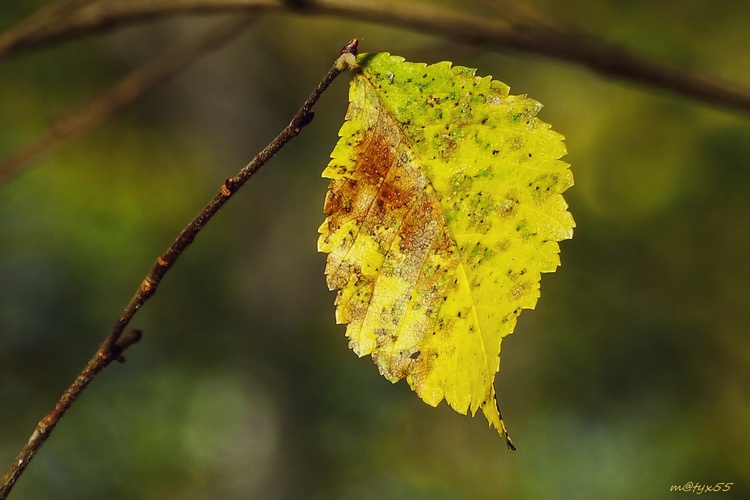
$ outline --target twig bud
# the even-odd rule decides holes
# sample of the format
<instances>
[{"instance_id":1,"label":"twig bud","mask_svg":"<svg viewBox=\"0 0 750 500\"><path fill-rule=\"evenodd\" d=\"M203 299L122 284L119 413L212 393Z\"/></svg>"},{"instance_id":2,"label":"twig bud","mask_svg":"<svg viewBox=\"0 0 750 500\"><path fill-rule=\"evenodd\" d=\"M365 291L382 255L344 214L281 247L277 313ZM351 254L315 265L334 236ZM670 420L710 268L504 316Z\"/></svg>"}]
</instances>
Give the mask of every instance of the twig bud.
<instances>
[{"instance_id":1,"label":"twig bud","mask_svg":"<svg viewBox=\"0 0 750 500\"><path fill-rule=\"evenodd\" d=\"M112 348L112 355L114 359L121 363L126 361L122 354L125 350L135 343L139 342L142 337L142 330L132 330L121 335Z\"/></svg>"}]
</instances>

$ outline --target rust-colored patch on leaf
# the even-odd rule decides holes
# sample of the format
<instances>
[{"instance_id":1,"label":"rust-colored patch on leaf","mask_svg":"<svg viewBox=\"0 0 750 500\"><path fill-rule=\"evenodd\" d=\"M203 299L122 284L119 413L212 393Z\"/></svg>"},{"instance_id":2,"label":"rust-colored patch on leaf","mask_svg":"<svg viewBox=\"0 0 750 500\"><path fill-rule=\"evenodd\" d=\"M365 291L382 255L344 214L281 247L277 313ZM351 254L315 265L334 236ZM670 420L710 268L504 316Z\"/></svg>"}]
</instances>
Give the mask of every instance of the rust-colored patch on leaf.
<instances>
[{"instance_id":1,"label":"rust-colored patch on leaf","mask_svg":"<svg viewBox=\"0 0 750 500\"><path fill-rule=\"evenodd\" d=\"M413 355L428 330L434 326L436 318L428 315L409 331L410 340L399 345L404 317L415 308L436 311L447 284L439 282L439 277L449 271L449 267L443 267L443 273L425 272L428 256L449 252L455 244L448 236L439 200L407 149L407 144L396 122L387 115L380 115L359 141L352 145L351 158L356 166L347 179L333 179L323 209L329 215L322 238L335 235L341 238L338 248L329 256L326 272L328 288L340 290L353 282L357 291L351 294L340 292L337 300L339 321L347 323L351 346L359 355L372 354L382 374L394 382L413 373L424 372L430 358ZM365 249L370 249L366 259L372 266L364 272L360 264ZM344 234L340 229L353 221L352 228ZM426 289L432 292L426 295L421 292ZM334 161L329 168L337 168Z\"/></svg>"}]
</instances>

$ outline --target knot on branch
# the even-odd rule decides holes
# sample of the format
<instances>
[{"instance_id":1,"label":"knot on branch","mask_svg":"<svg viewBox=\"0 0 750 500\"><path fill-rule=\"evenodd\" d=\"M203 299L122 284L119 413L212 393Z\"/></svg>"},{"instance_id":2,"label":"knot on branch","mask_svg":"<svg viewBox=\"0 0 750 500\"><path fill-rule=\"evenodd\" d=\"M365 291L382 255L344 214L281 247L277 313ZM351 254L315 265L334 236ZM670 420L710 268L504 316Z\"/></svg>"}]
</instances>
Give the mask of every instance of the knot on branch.
<instances>
[{"instance_id":1,"label":"knot on branch","mask_svg":"<svg viewBox=\"0 0 750 500\"><path fill-rule=\"evenodd\" d=\"M132 330L120 336L119 338L112 347L111 358L123 364L126 360L122 355L123 352L132 345L139 342L142 337L142 330Z\"/></svg>"}]
</instances>

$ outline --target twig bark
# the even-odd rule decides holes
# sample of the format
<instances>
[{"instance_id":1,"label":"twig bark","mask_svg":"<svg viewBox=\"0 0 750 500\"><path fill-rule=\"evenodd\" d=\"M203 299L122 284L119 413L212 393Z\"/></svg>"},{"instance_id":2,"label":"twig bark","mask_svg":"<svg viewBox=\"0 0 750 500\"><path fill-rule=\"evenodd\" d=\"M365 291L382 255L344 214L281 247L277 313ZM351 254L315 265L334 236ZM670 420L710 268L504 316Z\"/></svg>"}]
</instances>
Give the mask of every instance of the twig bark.
<instances>
[{"instance_id":1,"label":"twig bark","mask_svg":"<svg viewBox=\"0 0 750 500\"><path fill-rule=\"evenodd\" d=\"M14 151L0 160L0 183L6 181L11 177L55 150L67 144L115 116L156 86L172 77L204 55L223 46L245 30L252 18L243 14L215 26L204 33L174 45L126 76L101 95L69 113L60 119L42 136Z\"/></svg>"},{"instance_id":2,"label":"twig bark","mask_svg":"<svg viewBox=\"0 0 750 500\"><path fill-rule=\"evenodd\" d=\"M140 332L136 331L123 335L126 327L140 308L156 291L163 277L172 267L178 258L210 220L243 185L272 157L286 144L300 133L302 129L311 122L313 115L312 108L323 93L340 73L350 66L358 49L356 38L343 48L340 56L323 79L294 116L288 126L234 177L226 180L210 202L179 235L169 248L158 258L117 321L112 330L82 371L64 393L51 411L40 420L31 436L13 461L0 482L0 500L5 499L23 472L64 414L99 372L115 360L120 360L123 350L140 339Z\"/></svg>"},{"instance_id":3,"label":"twig bark","mask_svg":"<svg viewBox=\"0 0 750 500\"><path fill-rule=\"evenodd\" d=\"M293 11L309 15L326 15L369 21L440 36L464 43L486 46L495 50L513 49L542 55L578 64L607 76L676 93L710 104L750 113L750 89L706 75L691 72L640 56L591 36L542 22L536 23L529 16L520 25L515 18L501 21L482 18L431 5L422 5L399 2L373 2L369 0L307 0L301 3L278 0L134 0L127 2L100 2L76 12L63 22L13 36L0 35L0 57L14 52L103 32L128 25L176 15L247 11L255 13Z\"/></svg>"}]
</instances>

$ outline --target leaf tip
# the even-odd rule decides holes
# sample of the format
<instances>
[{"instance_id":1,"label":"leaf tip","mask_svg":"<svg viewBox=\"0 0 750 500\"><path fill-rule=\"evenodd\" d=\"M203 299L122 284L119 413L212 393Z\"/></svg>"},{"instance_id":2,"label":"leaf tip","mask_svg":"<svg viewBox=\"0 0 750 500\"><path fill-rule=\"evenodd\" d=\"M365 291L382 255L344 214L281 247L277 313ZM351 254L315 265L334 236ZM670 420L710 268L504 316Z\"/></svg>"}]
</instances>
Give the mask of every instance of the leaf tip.
<instances>
[{"instance_id":1,"label":"leaf tip","mask_svg":"<svg viewBox=\"0 0 750 500\"><path fill-rule=\"evenodd\" d=\"M482 409L490 427L494 428L505 441L508 448L512 451L516 451L516 448L509 435L502 417L498 402L493 388L493 393L491 397L482 404Z\"/></svg>"}]
</instances>

